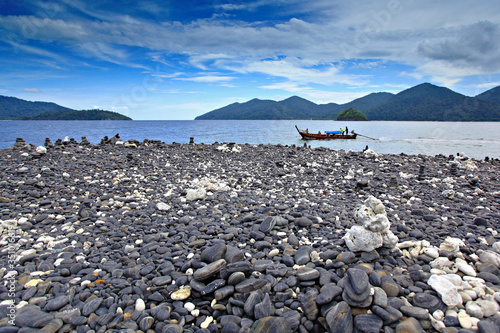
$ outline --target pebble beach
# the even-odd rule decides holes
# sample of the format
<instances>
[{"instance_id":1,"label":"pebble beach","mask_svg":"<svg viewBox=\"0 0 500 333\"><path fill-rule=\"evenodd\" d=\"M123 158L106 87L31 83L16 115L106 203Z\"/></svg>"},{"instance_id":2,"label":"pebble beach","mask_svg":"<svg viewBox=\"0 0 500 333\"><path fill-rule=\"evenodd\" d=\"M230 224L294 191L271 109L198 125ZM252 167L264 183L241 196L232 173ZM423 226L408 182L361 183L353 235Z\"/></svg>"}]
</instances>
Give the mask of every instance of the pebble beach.
<instances>
[{"instance_id":1,"label":"pebble beach","mask_svg":"<svg viewBox=\"0 0 500 333\"><path fill-rule=\"evenodd\" d=\"M178 144L149 140L124 142L115 137L94 145L82 138L81 142L68 138L36 147L19 138L12 147L0 150L0 332L161 332L165 333L312 332L475 332L500 333L500 159L476 160L463 155L443 156L377 154L374 150L348 151L297 146L220 143L206 144Z\"/></svg>"}]
</instances>

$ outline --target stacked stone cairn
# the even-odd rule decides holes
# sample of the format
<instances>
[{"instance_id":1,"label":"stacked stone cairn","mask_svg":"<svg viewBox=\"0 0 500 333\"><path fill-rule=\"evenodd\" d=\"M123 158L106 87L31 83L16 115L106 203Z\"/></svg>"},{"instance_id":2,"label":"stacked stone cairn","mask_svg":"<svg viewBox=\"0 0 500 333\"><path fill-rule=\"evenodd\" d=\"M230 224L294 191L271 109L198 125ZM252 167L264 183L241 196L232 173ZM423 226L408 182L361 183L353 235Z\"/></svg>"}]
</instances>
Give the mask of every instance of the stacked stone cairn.
<instances>
[{"instance_id":1,"label":"stacked stone cairn","mask_svg":"<svg viewBox=\"0 0 500 333\"><path fill-rule=\"evenodd\" d=\"M51 138L46 138L45 141L44 146L48 149L53 148L54 146L50 139Z\"/></svg>"},{"instance_id":2,"label":"stacked stone cairn","mask_svg":"<svg viewBox=\"0 0 500 333\"><path fill-rule=\"evenodd\" d=\"M16 141L14 145L14 148L21 148L25 146L26 144L24 139L22 138L16 138Z\"/></svg>"}]
</instances>

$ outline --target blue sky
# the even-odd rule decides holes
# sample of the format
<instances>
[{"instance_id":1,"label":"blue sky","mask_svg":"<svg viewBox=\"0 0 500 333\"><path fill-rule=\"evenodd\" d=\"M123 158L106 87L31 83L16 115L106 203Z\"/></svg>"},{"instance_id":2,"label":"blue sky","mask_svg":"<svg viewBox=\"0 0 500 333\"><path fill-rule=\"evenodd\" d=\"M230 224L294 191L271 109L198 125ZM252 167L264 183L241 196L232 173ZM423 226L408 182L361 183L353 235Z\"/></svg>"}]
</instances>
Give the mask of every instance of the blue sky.
<instances>
[{"instance_id":1,"label":"blue sky","mask_svg":"<svg viewBox=\"0 0 500 333\"><path fill-rule=\"evenodd\" d=\"M234 102L244 102L254 98L281 100L296 94L317 103L345 103L373 92L385 91L396 93L412 86L425 82L447 87L465 95L474 96L500 84L500 2L493 0L474 1L466 0L413 0L351 1L329 0L172 1L85 1L77 0L43 1L3 0L0 4L0 94L30 100L49 101L77 109L99 108L116 111L136 119L188 119Z\"/></svg>"}]
</instances>

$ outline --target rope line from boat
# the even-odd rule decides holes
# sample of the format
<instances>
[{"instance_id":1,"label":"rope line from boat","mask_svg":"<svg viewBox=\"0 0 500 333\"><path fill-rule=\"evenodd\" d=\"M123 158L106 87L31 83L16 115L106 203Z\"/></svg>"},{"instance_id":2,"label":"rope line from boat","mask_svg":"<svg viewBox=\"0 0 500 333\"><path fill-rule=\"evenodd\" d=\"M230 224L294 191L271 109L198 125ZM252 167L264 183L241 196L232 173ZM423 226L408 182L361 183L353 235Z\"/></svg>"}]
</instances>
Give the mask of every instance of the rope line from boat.
<instances>
[{"instance_id":1,"label":"rope line from boat","mask_svg":"<svg viewBox=\"0 0 500 333\"><path fill-rule=\"evenodd\" d=\"M378 140L380 139L370 137L365 135L360 134L356 132L352 131L352 133L354 133L359 136L365 137L373 140Z\"/></svg>"}]
</instances>

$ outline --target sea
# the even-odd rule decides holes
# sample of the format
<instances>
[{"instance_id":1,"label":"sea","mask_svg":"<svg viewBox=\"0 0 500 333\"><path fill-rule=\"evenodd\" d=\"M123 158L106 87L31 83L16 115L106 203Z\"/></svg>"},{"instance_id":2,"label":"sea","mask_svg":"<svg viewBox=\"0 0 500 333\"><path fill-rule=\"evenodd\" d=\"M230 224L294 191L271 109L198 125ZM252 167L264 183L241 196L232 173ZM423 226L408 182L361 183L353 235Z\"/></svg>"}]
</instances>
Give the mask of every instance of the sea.
<instances>
[{"instance_id":1,"label":"sea","mask_svg":"<svg viewBox=\"0 0 500 333\"><path fill-rule=\"evenodd\" d=\"M500 158L500 122L428 122L382 121L353 122L349 121L291 120L169 120L149 121L136 120L132 121L0 121L0 148L13 147L16 138L23 138L28 144L43 145L46 137L54 141L68 137L80 142L83 135L93 144L99 143L104 136L112 137L118 133L123 140L135 139L141 142L145 139L160 140L166 143L189 143L191 136L197 144L208 144L230 142L241 144L274 144L319 147L325 147L336 150L361 151L367 147L372 150L379 153L417 155L451 155L462 154L476 159L493 158ZM359 134L357 140L303 140L295 129L295 125L312 133L320 131L337 131L345 127Z\"/></svg>"}]
</instances>

